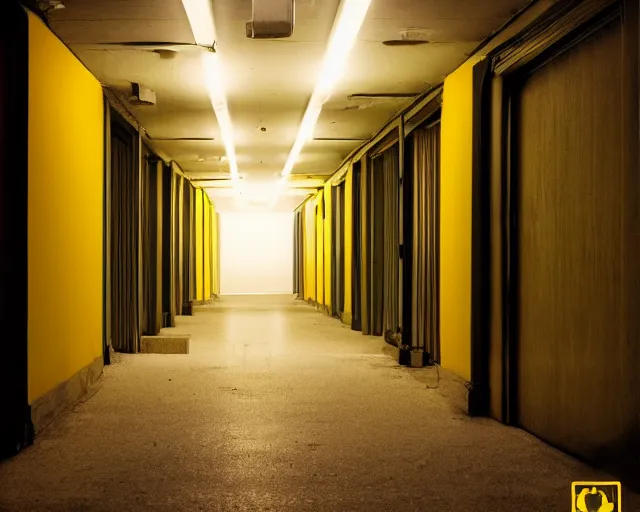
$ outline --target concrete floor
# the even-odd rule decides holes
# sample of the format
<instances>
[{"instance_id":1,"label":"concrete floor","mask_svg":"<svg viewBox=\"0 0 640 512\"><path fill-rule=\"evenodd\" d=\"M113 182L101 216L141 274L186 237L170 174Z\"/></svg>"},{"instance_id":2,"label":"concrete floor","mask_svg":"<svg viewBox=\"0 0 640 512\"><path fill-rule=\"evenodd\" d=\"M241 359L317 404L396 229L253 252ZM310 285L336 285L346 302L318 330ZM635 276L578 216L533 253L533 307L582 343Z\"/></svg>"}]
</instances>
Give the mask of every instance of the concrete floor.
<instances>
[{"instance_id":1,"label":"concrete floor","mask_svg":"<svg viewBox=\"0 0 640 512\"><path fill-rule=\"evenodd\" d=\"M471 419L462 413L446 378L437 385L435 370L399 368L389 356L381 339L364 336L288 297L225 297L212 306L198 308L195 317L179 319L178 331L192 333L191 355L118 355L87 398L63 415L38 438L34 446L0 466L0 511L128 511L148 509L162 511L340 511L345 510L380 511L571 511L571 481L608 478L519 431L486 419ZM640 496L624 492L624 511L640 510Z\"/></svg>"}]
</instances>

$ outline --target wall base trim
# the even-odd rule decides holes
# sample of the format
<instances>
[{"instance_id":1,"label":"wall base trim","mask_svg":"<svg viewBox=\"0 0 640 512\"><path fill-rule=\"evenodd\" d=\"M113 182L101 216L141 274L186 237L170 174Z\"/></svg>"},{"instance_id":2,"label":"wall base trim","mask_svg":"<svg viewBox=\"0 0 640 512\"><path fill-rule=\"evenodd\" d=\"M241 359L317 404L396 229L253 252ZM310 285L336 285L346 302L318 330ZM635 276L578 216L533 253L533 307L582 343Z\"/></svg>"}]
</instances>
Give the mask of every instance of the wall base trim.
<instances>
[{"instance_id":1,"label":"wall base trim","mask_svg":"<svg viewBox=\"0 0 640 512\"><path fill-rule=\"evenodd\" d=\"M343 312L341 316L341 322L347 325L350 326L352 325L352 313L348 312Z\"/></svg>"},{"instance_id":2,"label":"wall base trim","mask_svg":"<svg viewBox=\"0 0 640 512\"><path fill-rule=\"evenodd\" d=\"M88 389L100 376L103 370L103 356L101 355L88 365L83 368L67 380L58 385L43 396L34 400L31 406L31 418L36 435L41 431L70 406L81 398L87 393Z\"/></svg>"}]
</instances>

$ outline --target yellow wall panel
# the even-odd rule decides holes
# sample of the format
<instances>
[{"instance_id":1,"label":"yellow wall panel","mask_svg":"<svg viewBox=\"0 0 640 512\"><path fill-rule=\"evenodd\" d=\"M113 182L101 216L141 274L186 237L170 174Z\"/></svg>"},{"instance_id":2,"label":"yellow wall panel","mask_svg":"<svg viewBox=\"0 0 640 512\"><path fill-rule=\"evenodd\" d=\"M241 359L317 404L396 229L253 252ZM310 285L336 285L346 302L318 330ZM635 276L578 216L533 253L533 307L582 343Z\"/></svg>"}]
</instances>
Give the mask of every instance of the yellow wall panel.
<instances>
[{"instance_id":1,"label":"yellow wall panel","mask_svg":"<svg viewBox=\"0 0 640 512\"><path fill-rule=\"evenodd\" d=\"M203 227L204 241L204 270L203 274L204 282L204 299L206 300L210 299L212 294L211 287L212 247L211 204L206 194L204 194L204 223Z\"/></svg>"},{"instance_id":2,"label":"yellow wall panel","mask_svg":"<svg viewBox=\"0 0 640 512\"><path fill-rule=\"evenodd\" d=\"M204 256L203 252L204 244L203 207L203 195L204 193L202 189L196 189L195 192L195 246L196 286L196 300L204 300Z\"/></svg>"},{"instance_id":3,"label":"yellow wall panel","mask_svg":"<svg viewBox=\"0 0 640 512\"><path fill-rule=\"evenodd\" d=\"M331 306L332 289L331 285L332 277L332 214L332 184L326 183L324 187L324 219L323 223L324 235L323 239L324 249L324 266L323 270L324 274L324 302L327 307Z\"/></svg>"},{"instance_id":4,"label":"yellow wall panel","mask_svg":"<svg viewBox=\"0 0 640 512\"><path fill-rule=\"evenodd\" d=\"M470 381L471 367L471 228L472 170L473 66L482 58L472 58L446 78L444 85L441 127L441 261L440 301L441 365Z\"/></svg>"},{"instance_id":5,"label":"yellow wall panel","mask_svg":"<svg viewBox=\"0 0 640 512\"><path fill-rule=\"evenodd\" d=\"M344 312L345 316L350 317L352 313L351 309L352 277L352 249L353 217L352 202L353 188L352 186L353 182L352 165L350 167L345 180L344 219L344 298Z\"/></svg>"},{"instance_id":6,"label":"yellow wall panel","mask_svg":"<svg viewBox=\"0 0 640 512\"><path fill-rule=\"evenodd\" d=\"M323 209L323 200L324 192L321 188L316 197L316 252L316 301L318 305L323 305L325 300L324 293L324 232Z\"/></svg>"},{"instance_id":7,"label":"yellow wall panel","mask_svg":"<svg viewBox=\"0 0 640 512\"><path fill-rule=\"evenodd\" d=\"M102 355L102 332L103 176L103 97L101 85L48 29L37 16L29 13L29 120L28 260L28 381L30 402L42 396Z\"/></svg>"}]
</instances>

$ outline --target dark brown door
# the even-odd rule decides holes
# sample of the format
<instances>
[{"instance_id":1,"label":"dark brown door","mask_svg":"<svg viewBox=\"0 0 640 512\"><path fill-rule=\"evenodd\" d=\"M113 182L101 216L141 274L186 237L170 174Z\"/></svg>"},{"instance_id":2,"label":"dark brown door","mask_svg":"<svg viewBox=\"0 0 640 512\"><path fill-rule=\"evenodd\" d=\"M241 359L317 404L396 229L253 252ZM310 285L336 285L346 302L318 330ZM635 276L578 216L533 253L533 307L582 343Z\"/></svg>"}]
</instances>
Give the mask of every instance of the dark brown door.
<instances>
[{"instance_id":1,"label":"dark brown door","mask_svg":"<svg viewBox=\"0 0 640 512\"><path fill-rule=\"evenodd\" d=\"M332 206L332 216L331 221L332 229L331 248L332 252L331 267L331 276L332 282L331 295L331 312L332 316L340 317L344 309L343 303L344 301L344 186L344 181L342 183L331 188L332 196L331 202Z\"/></svg>"},{"instance_id":2,"label":"dark brown door","mask_svg":"<svg viewBox=\"0 0 640 512\"><path fill-rule=\"evenodd\" d=\"M187 313L186 303L190 301L193 297L192 292L192 270L193 266L191 261L193 253L191 249L192 245L192 219L193 215L191 203L192 203L192 187L187 179L182 178L183 209L182 210L183 215L182 220L182 270L182 299L183 303L181 307L182 314Z\"/></svg>"},{"instance_id":3,"label":"dark brown door","mask_svg":"<svg viewBox=\"0 0 640 512\"><path fill-rule=\"evenodd\" d=\"M519 287L516 371L517 417L521 426L549 442L589 460L606 463L629 456L634 441L637 450L638 339L632 336L640 317L626 315L626 304L637 303L638 293L632 278L636 273L638 257L629 253L638 228L627 223L626 213L638 200L638 191L625 188L630 177L624 166L623 100L622 32L620 22L614 22L542 67L525 80L515 102L517 179L519 183L518 254L517 260Z\"/></svg>"},{"instance_id":4,"label":"dark brown door","mask_svg":"<svg viewBox=\"0 0 640 512\"><path fill-rule=\"evenodd\" d=\"M361 164L360 161L353 163L352 176L352 261L351 284L352 302L351 306L352 310L352 329L358 331L362 330L362 293L361 284L362 262L362 217L361 213L362 209L361 196Z\"/></svg>"},{"instance_id":5,"label":"dark brown door","mask_svg":"<svg viewBox=\"0 0 640 512\"><path fill-rule=\"evenodd\" d=\"M381 175L382 185L382 204L376 206L382 210L382 277L383 283L382 296L381 333L389 340L397 332L399 325L399 295L400 291L399 282L399 151L399 144L395 144L381 155L382 163Z\"/></svg>"},{"instance_id":6,"label":"dark brown door","mask_svg":"<svg viewBox=\"0 0 640 512\"><path fill-rule=\"evenodd\" d=\"M337 203L339 206L339 214L336 222L338 251L337 256L337 271L338 275L337 282L337 311L340 318L344 311L345 289L344 285L345 267L345 195L346 185L344 181L337 187Z\"/></svg>"}]
</instances>

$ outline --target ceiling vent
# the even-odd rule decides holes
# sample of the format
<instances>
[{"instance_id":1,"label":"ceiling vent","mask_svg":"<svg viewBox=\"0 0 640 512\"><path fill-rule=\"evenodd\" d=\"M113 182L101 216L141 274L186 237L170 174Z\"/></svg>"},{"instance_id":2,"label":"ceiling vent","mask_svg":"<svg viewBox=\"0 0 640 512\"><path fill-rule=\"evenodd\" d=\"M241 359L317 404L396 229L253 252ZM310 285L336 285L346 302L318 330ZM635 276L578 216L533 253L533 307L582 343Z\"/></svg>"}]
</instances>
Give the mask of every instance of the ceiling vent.
<instances>
[{"instance_id":1,"label":"ceiling vent","mask_svg":"<svg viewBox=\"0 0 640 512\"><path fill-rule=\"evenodd\" d=\"M294 29L295 11L295 0L253 0L252 5L252 20L246 24L246 37L254 39L271 39L291 37Z\"/></svg>"},{"instance_id":2,"label":"ceiling vent","mask_svg":"<svg viewBox=\"0 0 640 512\"><path fill-rule=\"evenodd\" d=\"M400 32L400 39L395 39L383 41L383 44L387 46L410 46L421 45L429 43L426 30L417 29L409 29Z\"/></svg>"},{"instance_id":3,"label":"ceiling vent","mask_svg":"<svg viewBox=\"0 0 640 512\"><path fill-rule=\"evenodd\" d=\"M151 90L138 83L132 83L132 92L129 101L132 105L143 106L148 106L155 105L156 101L156 94Z\"/></svg>"}]
</instances>

